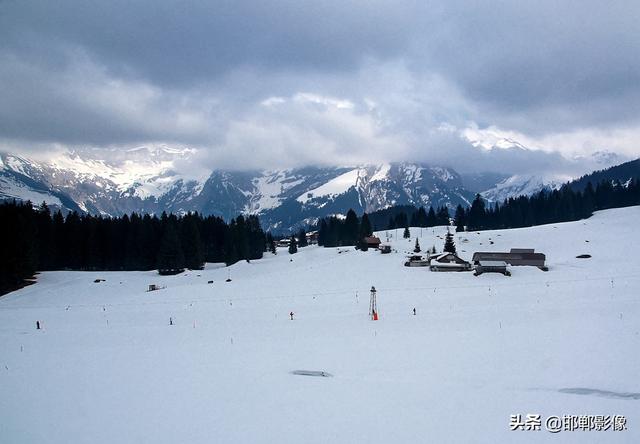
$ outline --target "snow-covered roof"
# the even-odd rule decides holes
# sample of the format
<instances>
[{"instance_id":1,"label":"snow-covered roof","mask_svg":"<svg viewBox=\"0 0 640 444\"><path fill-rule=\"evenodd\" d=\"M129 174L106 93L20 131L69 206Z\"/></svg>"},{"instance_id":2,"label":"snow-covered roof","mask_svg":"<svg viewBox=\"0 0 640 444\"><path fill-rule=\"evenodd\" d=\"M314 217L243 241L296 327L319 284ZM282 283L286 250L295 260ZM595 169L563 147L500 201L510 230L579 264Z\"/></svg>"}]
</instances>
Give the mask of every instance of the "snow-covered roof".
<instances>
[{"instance_id":1,"label":"snow-covered roof","mask_svg":"<svg viewBox=\"0 0 640 444\"><path fill-rule=\"evenodd\" d=\"M507 265L507 263L503 261L479 261L480 266L491 267L506 267Z\"/></svg>"},{"instance_id":2,"label":"snow-covered roof","mask_svg":"<svg viewBox=\"0 0 640 444\"><path fill-rule=\"evenodd\" d=\"M469 264L464 264L453 262L440 262L432 264L433 266L442 267L447 267L454 268L465 267Z\"/></svg>"}]
</instances>

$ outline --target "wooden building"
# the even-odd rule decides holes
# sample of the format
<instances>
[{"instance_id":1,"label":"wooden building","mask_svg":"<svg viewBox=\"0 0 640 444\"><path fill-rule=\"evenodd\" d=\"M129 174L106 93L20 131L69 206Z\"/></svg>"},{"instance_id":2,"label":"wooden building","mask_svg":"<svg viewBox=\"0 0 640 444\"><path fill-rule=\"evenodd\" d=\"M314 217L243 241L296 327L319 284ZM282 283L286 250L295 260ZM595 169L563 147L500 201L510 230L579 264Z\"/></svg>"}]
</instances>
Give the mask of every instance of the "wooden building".
<instances>
[{"instance_id":1,"label":"wooden building","mask_svg":"<svg viewBox=\"0 0 640 444\"><path fill-rule=\"evenodd\" d=\"M472 268L471 264L453 253L447 252L436 254L430 256L428 262L431 271L470 271Z\"/></svg>"},{"instance_id":2,"label":"wooden building","mask_svg":"<svg viewBox=\"0 0 640 444\"><path fill-rule=\"evenodd\" d=\"M376 249L380 247L381 241L378 237L374 236L368 236L370 237L365 237L364 240L367 244L368 248L374 248Z\"/></svg>"},{"instance_id":3,"label":"wooden building","mask_svg":"<svg viewBox=\"0 0 640 444\"><path fill-rule=\"evenodd\" d=\"M407 257L407 261L405 261L404 266L411 267L425 267L429 265L429 261L422 256L420 255L412 255Z\"/></svg>"},{"instance_id":4,"label":"wooden building","mask_svg":"<svg viewBox=\"0 0 640 444\"><path fill-rule=\"evenodd\" d=\"M508 252L474 252L472 260L475 265L482 261L502 261L513 266L534 266L544 270L546 269L545 262L546 258L543 253L537 253L532 249L513 248Z\"/></svg>"},{"instance_id":5,"label":"wooden building","mask_svg":"<svg viewBox=\"0 0 640 444\"><path fill-rule=\"evenodd\" d=\"M479 263L475 265L475 270L474 274L477 276L483 273L500 273L510 277L510 273L507 269L507 263L503 261L486 261L482 260L484 261L479 261Z\"/></svg>"}]
</instances>

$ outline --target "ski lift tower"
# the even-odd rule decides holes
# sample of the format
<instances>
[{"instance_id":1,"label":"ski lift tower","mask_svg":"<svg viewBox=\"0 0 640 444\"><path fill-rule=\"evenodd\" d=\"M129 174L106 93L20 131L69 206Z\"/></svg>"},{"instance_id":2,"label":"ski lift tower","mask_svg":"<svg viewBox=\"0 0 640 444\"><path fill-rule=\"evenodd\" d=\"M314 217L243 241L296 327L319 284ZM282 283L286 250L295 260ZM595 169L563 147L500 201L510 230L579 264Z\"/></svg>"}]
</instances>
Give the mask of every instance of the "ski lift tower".
<instances>
[{"instance_id":1,"label":"ski lift tower","mask_svg":"<svg viewBox=\"0 0 640 444\"><path fill-rule=\"evenodd\" d=\"M370 292L371 292L370 297L370 309L369 314L371 318L371 320L378 320L377 302L376 299L376 290L374 286L372 286Z\"/></svg>"}]
</instances>

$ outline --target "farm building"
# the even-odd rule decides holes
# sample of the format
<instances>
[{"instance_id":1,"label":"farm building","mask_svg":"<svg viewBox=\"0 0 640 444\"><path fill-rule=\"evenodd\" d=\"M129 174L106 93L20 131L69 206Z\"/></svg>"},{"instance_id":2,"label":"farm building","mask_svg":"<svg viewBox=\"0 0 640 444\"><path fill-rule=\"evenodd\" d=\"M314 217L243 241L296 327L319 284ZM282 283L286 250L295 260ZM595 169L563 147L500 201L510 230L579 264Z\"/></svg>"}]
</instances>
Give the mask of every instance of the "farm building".
<instances>
[{"instance_id":1,"label":"farm building","mask_svg":"<svg viewBox=\"0 0 640 444\"><path fill-rule=\"evenodd\" d=\"M542 253L537 253L532 249L511 248L510 252L477 252L473 254L473 263L477 264L482 261L503 261L512 266L535 266L542 269L545 269L545 262L546 256Z\"/></svg>"},{"instance_id":2,"label":"farm building","mask_svg":"<svg viewBox=\"0 0 640 444\"><path fill-rule=\"evenodd\" d=\"M501 273L506 276L510 276L510 273L507 269L507 263L503 261L480 261L475 267L475 271L474 273L476 276L485 273Z\"/></svg>"},{"instance_id":3,"label":"farm building","mask_svg":"<svg viewBox=\"0 0 640 444\"><path fill-rule=\"evenodd\" d=\"M470 263L462 259L453 253L447 252L436 254L429 256L429 266L431 271L470 271L472 267Z\"/></svg>"},{"instance_id":4,"label":"farm building","mask_svg":"<svg viewBox=\"0 0 640 444\"><path fill-rule=\"evenodd\" d=\"M413 267L424 267L429 265L429 261L422 256L420 255L411 255L410 257L409 255L407 261L405 261L404 266Z\"/></svg>"},{"instance_id":5,"label":"farm building","mask_svg":"<svg viewBox=\"0 0 640 444\"><path fill-rule=\"evenodd\" d=\"M309 245L313 245L318 243L318 231L312 231L306 233L307 242Z\"/></svg>"},{"instance_id":6,"label":"farm building","mask_svg":"<svg viewBox=\"0 0 640 444\"><path fill-rule=\"evenodd\" d=\"M380 246L381 242L381 241L378 237L374 236L368 236L370 237L365 237L364 240L367 244L368 248L376 248L376 249Z\"/></svg>"}]
</instances>

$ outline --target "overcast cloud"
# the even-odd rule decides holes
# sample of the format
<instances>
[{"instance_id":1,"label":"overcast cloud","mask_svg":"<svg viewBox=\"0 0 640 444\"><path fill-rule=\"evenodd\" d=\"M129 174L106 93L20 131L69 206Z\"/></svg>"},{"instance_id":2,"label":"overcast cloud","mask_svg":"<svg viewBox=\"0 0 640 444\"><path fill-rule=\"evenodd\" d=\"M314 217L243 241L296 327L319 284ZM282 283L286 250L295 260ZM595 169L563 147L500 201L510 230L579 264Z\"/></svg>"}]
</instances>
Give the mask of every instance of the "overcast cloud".
<instances>
[{"instance_id":1,"label":"overcast cloud","mask_svg":"<svg viewBox=\"0 0 640 444\"><path fill-rule=\"evenodd\" d=\"M64 148L123 148L156 143L197 148L199 167L226 168L286 167L313 164L348 164L387 161L421 161L449 165L464 171L497 170L516 172L566 168L565 158L607 150L628 158L640 156L640 2L626 1L461 2L457 1L253 1L109 0L0 0L0 150L36 154ZM485 149L498 139L511 138L537 151Z\"/></svg>"}]
</instances>

